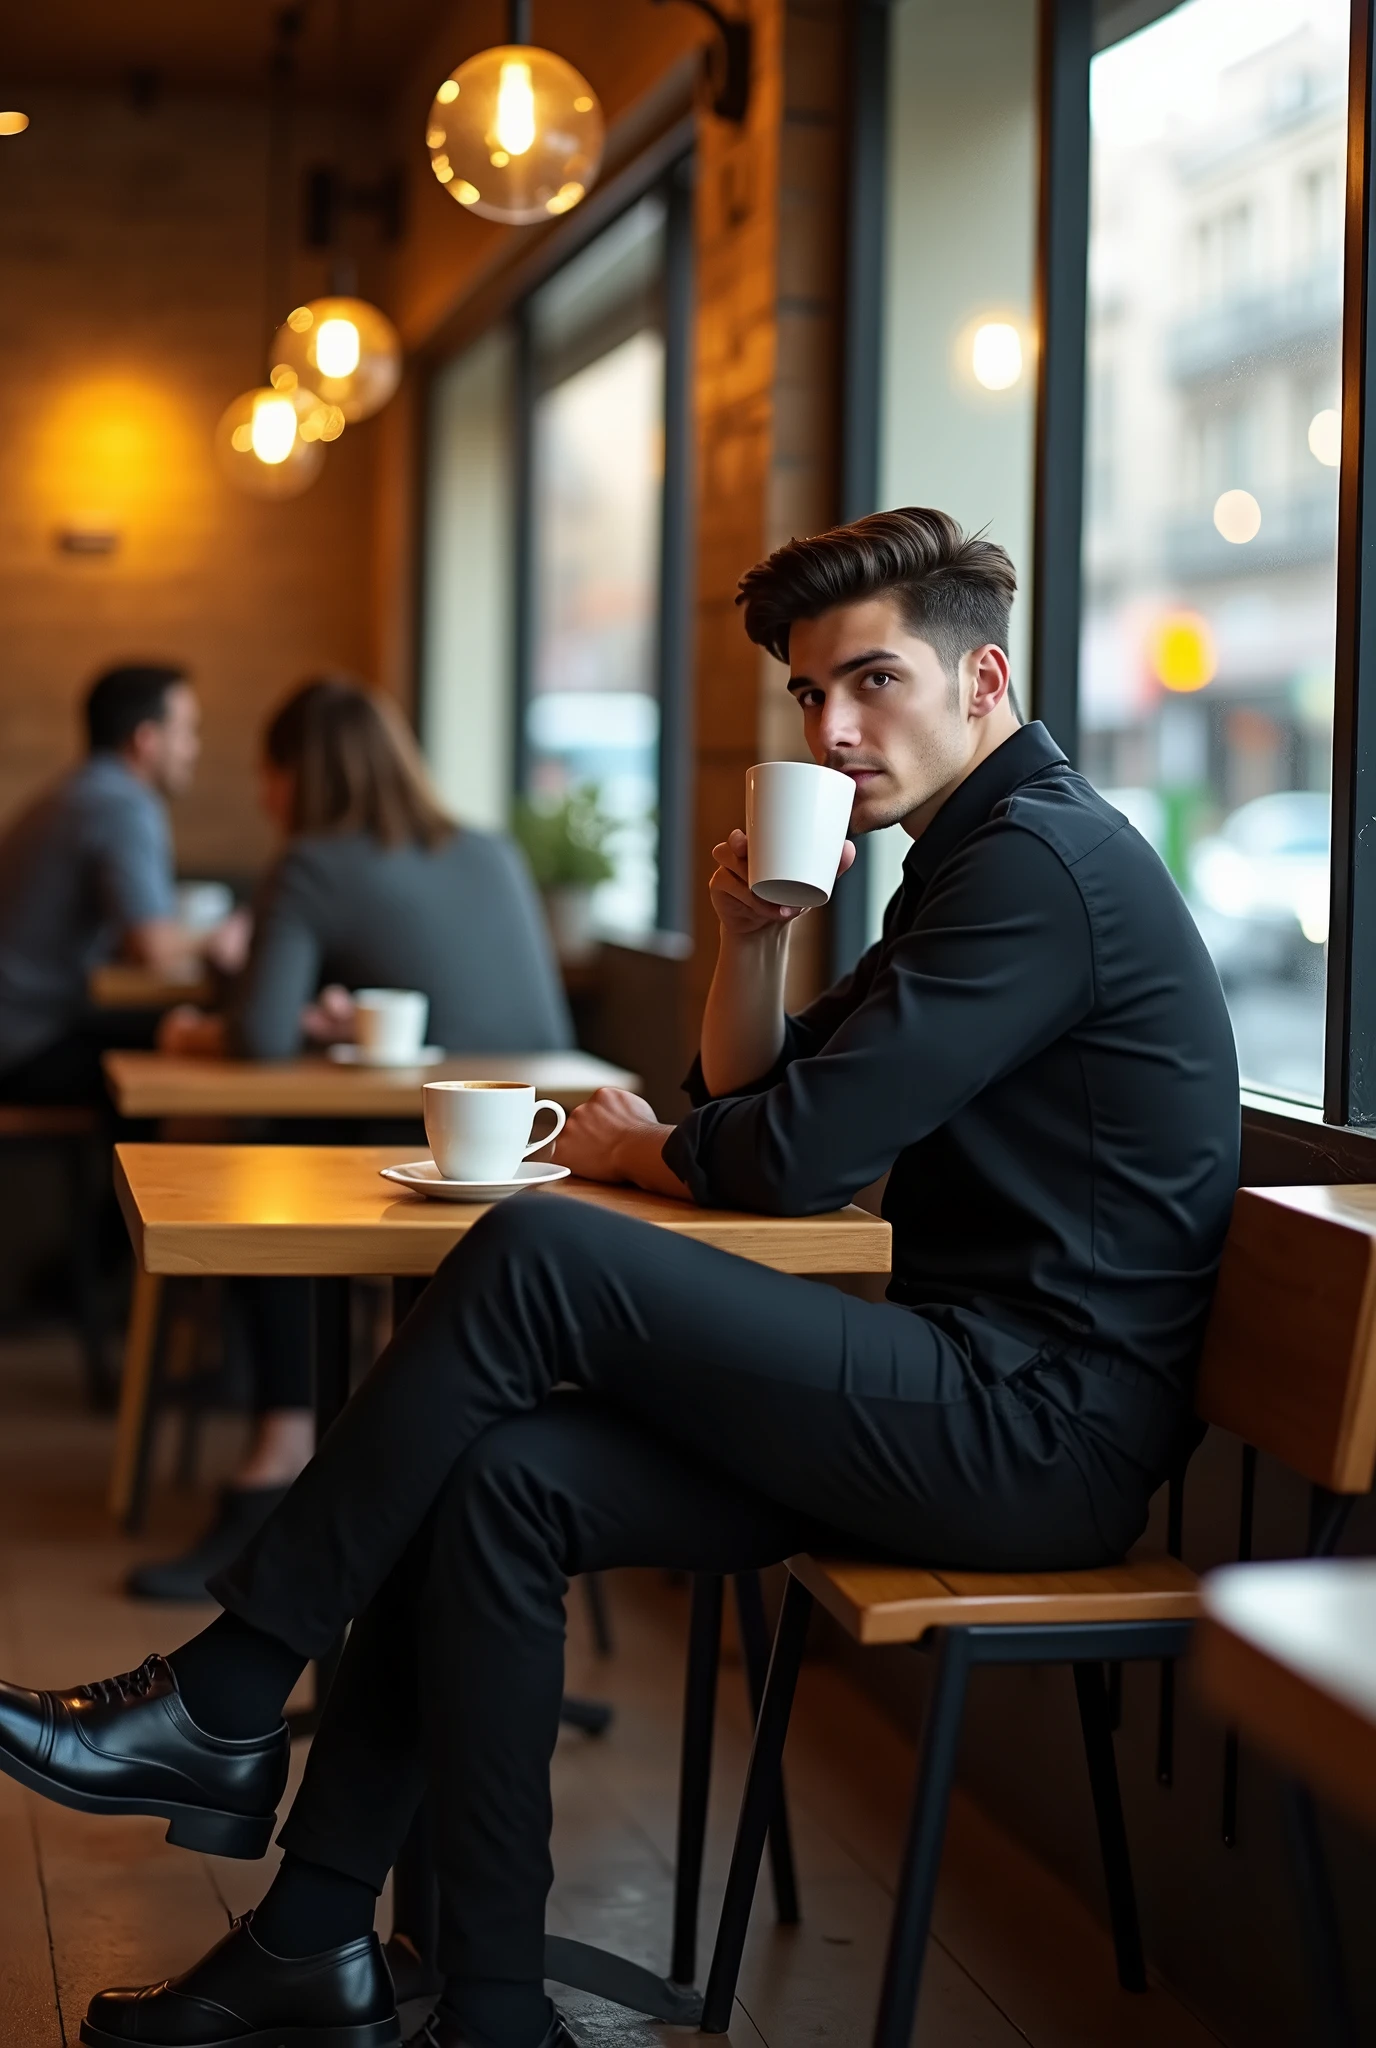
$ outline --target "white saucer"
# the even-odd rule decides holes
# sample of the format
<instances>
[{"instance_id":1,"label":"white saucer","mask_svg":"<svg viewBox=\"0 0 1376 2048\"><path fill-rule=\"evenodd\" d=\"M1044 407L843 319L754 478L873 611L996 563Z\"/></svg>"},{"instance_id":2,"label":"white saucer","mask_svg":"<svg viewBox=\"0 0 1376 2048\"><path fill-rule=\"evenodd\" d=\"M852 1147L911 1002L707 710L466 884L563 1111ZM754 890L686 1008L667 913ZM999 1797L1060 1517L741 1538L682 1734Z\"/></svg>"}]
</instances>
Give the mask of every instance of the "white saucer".
<instances>
[{"instance_id":1,"label":"white saucer","mask_svg":"<svg viewBox=\"0 0 1376 2048\"><path fill-rule=\"evenodd\" d=\"M446 1057L446 1050L438 1046L424 1046L415 1053L398 1059L380 1059L366 1057L362 1048L354 1043L334 1043L326 1049L327 1057L334 1063L380 1069L401 1070L428 1067L441 1063Z\"/></svg>"},{"instance_id":2,"label":"white saucer","mask_svg":"<svg viewBox=\"0 0 1376 2048\"><path fill-rule=\"evenodd\" d=\"M496 1201L523 1189L549 1184L568 1176L571 1170L566 1166L548 1162L526 1161L519 1167L513 1179L495 1182L456 1181L443 1179L434 1160L429 1158L380 1169L381 1176L408 1189L431 1197L454 1202L484 1203Z\"/></svg>"}]
</instances>

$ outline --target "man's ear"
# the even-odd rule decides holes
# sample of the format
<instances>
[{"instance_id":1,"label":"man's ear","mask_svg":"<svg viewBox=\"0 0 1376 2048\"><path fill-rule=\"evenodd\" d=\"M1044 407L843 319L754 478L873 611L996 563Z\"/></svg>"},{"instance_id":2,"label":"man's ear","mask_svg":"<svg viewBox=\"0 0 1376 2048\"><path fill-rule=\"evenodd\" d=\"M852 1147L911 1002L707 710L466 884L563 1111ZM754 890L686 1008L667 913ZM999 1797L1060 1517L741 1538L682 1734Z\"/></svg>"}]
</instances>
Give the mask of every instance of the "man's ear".
<instances>
[{"instance_id":1,"label":"man's ear","mask_svg":"<svg viewBox=\"0 0 1376 2048\"><path fill-rule=\"evenodd\" d=\"M995 644L991 643L970 651L966 658L970 664L973 685L968 713L973 717L985 717L998 708L1009 694L1010 666L1007 654Z\"/></svg>"}]
</instances>

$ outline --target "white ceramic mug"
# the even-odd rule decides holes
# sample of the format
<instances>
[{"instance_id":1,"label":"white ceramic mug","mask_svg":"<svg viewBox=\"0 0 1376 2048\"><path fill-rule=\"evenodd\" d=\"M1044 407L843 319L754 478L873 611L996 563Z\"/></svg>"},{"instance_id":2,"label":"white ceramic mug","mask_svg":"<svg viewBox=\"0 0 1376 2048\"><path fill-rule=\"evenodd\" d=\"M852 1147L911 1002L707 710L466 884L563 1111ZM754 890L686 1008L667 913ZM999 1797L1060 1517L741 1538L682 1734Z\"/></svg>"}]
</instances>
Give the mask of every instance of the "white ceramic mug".
<instances>
[{"instance_id":1,"label":"white ceramic mug","mask_svg":"<svg viewBox=\"0 0 1376 2048\"><path fill-rule=\"evenodd\" d=\"M419 991L369 988L354 991L355 1036L361 1062L373 1064L398 1064L415 1057L424 1046L429 1004L427 995Z\"/></svg>"},{"instance_id":2,"label":"white ceramic mug","mask_svg":"<svg viewBox=\"0 0 1376 2048\"><path fill-rule=\"evenodd\" d=\"M824 904L831 898L856 792L849 776L808 762L767 762L752 766L747 772L746 817L749 886L755 895L772 904L811 908Z\"/></svg>"},{"instance_id":3,"label":"white ceramic mug","mask_svg":"<svg viewBox=\"0 0 1376 2048\"><path fill-rule=\"evenodd\" d=\"M218 881L185 881L177 884L176 893L178 922L186 929L197 934L208 932L224 921L234 908L234 895L228 885Z\"/></svg>"},{"instance_id":4,"label":"white ceramic mug","mask_svg":"<svg viewBox=\"0 0 1376 2048\"><path fill-rule=\"evenodd\" d=\"M423 1088L423 1111L427 1138L443 1179L479 1183L498 1183L513 1180L522 1161L557 1138L566 1121L564 1109L552 1100L537 1100L534 1085L499 1081L465 1080L426 1083ZM534 1119L541 1109L551 1111L556 1119L553 1128L537 1138L530 1137Z\"/></svg>"}]
</instances>

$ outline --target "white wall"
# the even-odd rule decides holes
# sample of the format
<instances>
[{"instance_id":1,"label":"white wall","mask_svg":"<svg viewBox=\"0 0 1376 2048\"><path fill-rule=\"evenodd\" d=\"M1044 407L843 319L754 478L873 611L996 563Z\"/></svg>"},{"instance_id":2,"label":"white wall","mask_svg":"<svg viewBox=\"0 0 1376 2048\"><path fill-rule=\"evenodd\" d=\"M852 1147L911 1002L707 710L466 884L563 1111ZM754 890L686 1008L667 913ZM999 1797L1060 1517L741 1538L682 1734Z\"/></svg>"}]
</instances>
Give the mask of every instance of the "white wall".
<instances>
[{"instance_id":1,"label":"white wall","mask_svg":"<svg viewBox=\"0 0 1376 2048\"><path fill-rule=\"evenodd\" d=\"M941 507L970 529L985 529L1008 549L1020 573L1020 595L1014 609L1011 647L1014 674L1025 710L1031 562L1035 339L1032 331L1037 197L1036 0L900 0L892 12L889 121L889 166L880 481L880 505L926 504ZM971 374L969 342L973 326L981 317L1011 321L1024 335L1024 373L1015 388L997 394L981 389ZM870 870L874 928L910 842L896 830L878 840Z\"/></svg>"},{"instance_id":2,"label":"white wall","mask_svg":"<svg viewBox=\"0 0 1376 2048\"><path fill-rule=\"evenodd\" d=\"M513 737L512 561L514 510L511 499L511 339L506 329L491 330L439 374L432 385L423 611L421 741L442 796L461 821L480 827L501 827L508 821L512 789Z\"/></svg>"}]
</instances>

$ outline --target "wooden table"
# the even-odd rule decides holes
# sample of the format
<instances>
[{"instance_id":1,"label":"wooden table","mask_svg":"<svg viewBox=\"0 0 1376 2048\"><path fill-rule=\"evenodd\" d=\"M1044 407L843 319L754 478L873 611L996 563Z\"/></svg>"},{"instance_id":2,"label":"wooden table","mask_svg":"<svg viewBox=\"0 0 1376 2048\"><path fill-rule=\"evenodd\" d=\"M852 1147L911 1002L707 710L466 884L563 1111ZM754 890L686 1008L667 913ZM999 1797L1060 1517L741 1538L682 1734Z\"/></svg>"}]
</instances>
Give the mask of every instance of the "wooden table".
<instances>
[{"instance_id":1,"label":"wooden table","mask_svg":"<svg viewBox=\"0 0 1376 2048\"><path fill-rule=\"evenodd\" d=\"M185 1003L203 1006L215 1000L215 983L202 969L183 977L175 977L133 963L110 963L93 969L88 979L88 996L93 1007L103 1010L143 1010L166 1009Z\"/></svg>"},{"instance_id":2,"label":"wooden table","mask_svg":"<svg viewBox=\"0 0 1376 2048\"><path fill-rule=\"evenodd\" d=\"M1217 1714L1341 1810L1376 1830L1376 1560L1325 1559L1232 1566L1208 1575L1202 1585L1203 1620L1197 1630L1194 1667L1203 1696Z\"/></svg>"},{"instance_id":3,"label":"wooden table","mask_svg":"<svg viewBox=\"0 0 1376 2048\"><path fill-rule=\"evenodd\" d=\"M122 1144L115 1149L115 1185L141 1268L159 1275L428 1276L486 1209L410 1195L379 1176L381 1167L417 1157L416 1148L162 1144ZM567 1180L522 1196L521 1200L580 1200L654 1224L780 1270L799 1274L888 1272L891 1228L880 1219L855 1207L815 1218L778 1217L708 1209L626 1187Z\"/></svg>"},{"instance_id":4,"label":"wooden table","mask_svg":"<svg viewBox=\"0 0 1376 2048\"><path fill-rule=\"evenodd\" d=\"M567 1109L584 1102L602 1085L638 1089L638 1076L581 1051L456 1056L432 1067L372 1068L337 1064L318 1054L277 1062L260 1062L114 1050L104 1055L103 1068L117 1111L128 1118L198 1117L383 1119L421 1115L421 1084L439 1079L489 1079L531 1082L540 1096L551 1097Z\"/></svg>"},{"instance_id":5,"label":"wooden table","mask_svg":"<svg viewBox=\"0 0 1376 2048\"><path fill-rule=\"evenodd\" d=\"M1359 2040L1343 1953L1343 1940L1313 1795L1318 1791L1333 1809L1376 1831L1376 1559L1321 1559L1231 1566L1208 1575L1202 1586L1203 1619L1197 1627L1193 1665L1205 1703L1278 1764L1317 2022L1312 2038L1330 2048L1349 2048Z\"/></svg>"}]
</instances>

